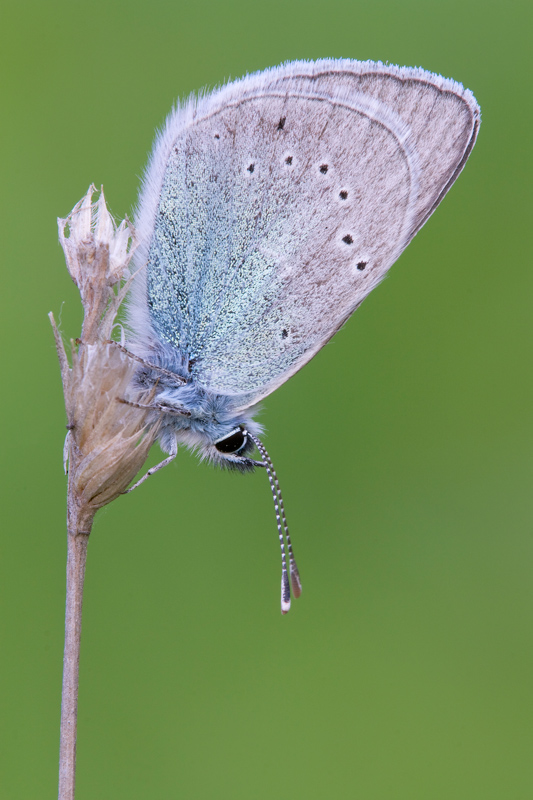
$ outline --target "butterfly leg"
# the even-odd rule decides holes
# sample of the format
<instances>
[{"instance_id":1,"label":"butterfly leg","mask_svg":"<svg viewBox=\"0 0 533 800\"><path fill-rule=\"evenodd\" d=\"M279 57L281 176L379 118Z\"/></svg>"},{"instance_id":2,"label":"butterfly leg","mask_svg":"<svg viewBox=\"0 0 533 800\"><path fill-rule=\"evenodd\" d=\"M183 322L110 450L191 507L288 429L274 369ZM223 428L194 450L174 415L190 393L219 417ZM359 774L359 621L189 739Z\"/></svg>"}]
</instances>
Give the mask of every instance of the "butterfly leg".
<instances>
[{"instance_id":1,"label":"butterfly leg","mask_svg":"<svg viewBox=\"0 0 533 800\"><path fill-rule=\"evenodd\" d=\"M161 462L148 470L141 479L140 479L132 486L123 492L124 495L131 492L143 483L146 479L172 462L176 457L178 450L176 438L174 438L169 456Z\"/></svg>"},{"instance_id":2,"label":"butterfly leg","mask_svg":"<svg viewBox=\"0 0 533 800\"><path fill-rule=\"evenodd\" d=\"M115 398L122 403L140 409L147 409L164 412L162 413L176 414L180 416L190 417L191 413L185 408L177 406L171 406L161 403L145 404L127 400L123 398Z\"/></svg>"},{"instance_id":3,"label":"butterfly leg","mask_svg":"<svg viewBox=\"0 0 533 800\"><path fill-rule=\"evenodd\" d=\"M153 364L132 353L123 345L113 340L107 340L106 344L110 344L119 349L120 351L133 360L141 364L147 368L155 371L170 377L180 385L184 385L187 381L182 377L173 372Z\"/></svg>"}]
</instances>

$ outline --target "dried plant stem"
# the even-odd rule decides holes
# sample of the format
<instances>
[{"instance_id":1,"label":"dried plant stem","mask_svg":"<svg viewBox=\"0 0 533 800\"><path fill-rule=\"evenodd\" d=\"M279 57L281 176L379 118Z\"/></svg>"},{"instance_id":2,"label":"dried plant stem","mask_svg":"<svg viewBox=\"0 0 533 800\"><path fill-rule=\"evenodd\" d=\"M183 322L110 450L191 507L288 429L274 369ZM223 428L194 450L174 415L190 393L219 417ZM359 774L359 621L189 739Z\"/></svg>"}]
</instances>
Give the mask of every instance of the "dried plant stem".
<instances>
[{"instance_id":1,"label":"dried plant stem","mask_svg":"<svg viewBox=\"0 0 533 800\"><path fill-rule=\"evenodd\" d=\"M75 782L79 669L83 594L88 542L95 511L79 504L75 482L77 453L76 448L69 446L69 476L67 492L67 557L66 582L65 627L60 735L59 778L58 800L75 800ZM51 316L62 373L66 375L68 371L68 363L64 349L52 315Z\"/></svg>"},{"instance_id":2,"label":"dried plant stem","mask_svg":"<svg viewBox=\"0 0 533 800\"><path fill-rule=\"evenodd\" d=\"M64 452L68 467L67 510L67 575L64 654L60 737L59 800L74 800L80 647L83 589L88 541L96 511L122 495L141 468L158 433L159 422L149 419L152 394L136 392L130 388L137 368L135 360L109 342L117 310L128 288L127 271L133 250L134 230L126 220L117 227L108 212L102 192L98 201L92 204L93 186L66 219L58 220L60 241L64 250L70 275L80 290L84 311L81 340L71 341L70 362L53 315L49 315L53 330L60 365L69 431ZM134 391L131 405L122 401Z\"/></svg>"},{"instance_id":3,"label":"dried plant stem","mask_svg":"<svg viewBox=\"0 0 533 800\"><path fill-rule=\"evenodd\" d=\"M69 513L67 539L67 573L65 627L65 638L60 733L59 785L58 800L75 800L75 782L79 665L82 613L83 590L88 541L93 519L80 520L77 512Z\"/></svg>"}]
</instances>

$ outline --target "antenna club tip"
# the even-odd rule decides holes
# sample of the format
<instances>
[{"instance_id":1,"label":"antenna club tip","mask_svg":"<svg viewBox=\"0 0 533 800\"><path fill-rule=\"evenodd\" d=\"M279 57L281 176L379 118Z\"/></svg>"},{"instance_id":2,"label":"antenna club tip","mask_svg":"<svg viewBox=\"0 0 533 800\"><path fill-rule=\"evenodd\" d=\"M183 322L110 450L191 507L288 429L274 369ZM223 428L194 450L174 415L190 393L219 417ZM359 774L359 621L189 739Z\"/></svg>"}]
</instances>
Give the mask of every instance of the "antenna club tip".
<instances>
[{"instance_id":1,"label":"antenna club tip","mask_svg":"<svg viewBox=\"0 0 533 800\"><path fill-rule=\"evenodd\" d=\"M291 606L290 601L288 602L282 600L281 605L281 613L282 615L286 615L289 611Z\"/></svg>"},{"instance_id":2,"label":"antenna club tip","mask_svg":"<svg viewBox=\"0 0 533 800\"><path fill-rule=\"evenodd\" d=\"M294 598L299 598L302 593L302 587L300 578L298 570L294 564L291 570L290 575L291 585Z\"/></svg>"}]
</instances>

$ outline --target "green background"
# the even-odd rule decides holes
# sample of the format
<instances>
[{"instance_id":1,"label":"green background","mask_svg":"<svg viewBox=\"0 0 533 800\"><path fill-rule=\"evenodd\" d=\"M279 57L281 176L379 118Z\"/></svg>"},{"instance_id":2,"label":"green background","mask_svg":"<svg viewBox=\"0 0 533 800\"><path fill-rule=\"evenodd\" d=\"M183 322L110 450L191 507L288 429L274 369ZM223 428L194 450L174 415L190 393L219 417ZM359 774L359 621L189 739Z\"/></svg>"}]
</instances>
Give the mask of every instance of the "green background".
<instances>
[{"instance_id":1,"label":"green background","mask_svg":"<svg viewBox=\"0 0 533 800\"><path fill-rule=\"evenodd\" d=\"M104 185L110 208L119 219L131 211L154 132L178 96L294 58L346 57L415 65L455 78L473 90L484 114L479 140L458 183L382 284L335 339L307 367L265 402L266 442L280 477L305 591L286 619L279 614L279 552L270 492L264 472L243 476L215 472L183 450L174 464L136 492L98 513L89 546L82 643L77 800L188 798L419 800L522 800L533 797L533 614L531 307L531 33L531 3L304 0L276 2L32 2L3 0L0 24L2 173L1 208L2 446L0 797L11 800L55 797L62 658L65 553L65 481L60 464L65 422L58 366L46 313L53 309L66 336L79 335L80 305L57 242L56 216L65 216L93 182Z\"/></svg>"}]
</instances>

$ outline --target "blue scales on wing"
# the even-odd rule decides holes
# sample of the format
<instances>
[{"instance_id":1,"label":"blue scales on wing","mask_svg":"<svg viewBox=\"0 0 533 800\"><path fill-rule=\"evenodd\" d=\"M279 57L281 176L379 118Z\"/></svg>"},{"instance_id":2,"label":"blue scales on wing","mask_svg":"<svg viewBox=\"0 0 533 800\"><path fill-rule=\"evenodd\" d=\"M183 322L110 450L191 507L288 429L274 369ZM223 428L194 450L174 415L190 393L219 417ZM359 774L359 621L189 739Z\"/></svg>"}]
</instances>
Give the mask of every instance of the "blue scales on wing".
<instances>
[{"instance_id":1,"label":"blue scales on wing","mask_svg":"<svg viewBox=\"0 0 533 800\"><path fill-rule=\"evenodd\" d=\"M194 382L212 393L235 397L235 405L245 407L267 395L304 365L328 340L373 289L444 196L462 168L475 138L479 116L473 97L458 84L420 70L344 61L296 62L229 85L210 96L193 100L173 113L156 147L147 175L140 227L142 245L137 263L146 262L134 294L155 337L176 349L189 364Z\"/></svg>"}]
</instances>

